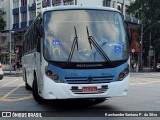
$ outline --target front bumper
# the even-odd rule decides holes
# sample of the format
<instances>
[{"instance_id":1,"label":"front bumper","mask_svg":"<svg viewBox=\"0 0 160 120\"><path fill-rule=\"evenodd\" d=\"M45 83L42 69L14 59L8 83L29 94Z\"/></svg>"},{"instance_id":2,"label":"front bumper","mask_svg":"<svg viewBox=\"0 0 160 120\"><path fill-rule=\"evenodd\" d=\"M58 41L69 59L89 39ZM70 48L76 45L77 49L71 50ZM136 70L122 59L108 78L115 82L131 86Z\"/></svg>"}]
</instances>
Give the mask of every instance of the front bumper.
<instances>
[{"instance_id":1,"label":"front bumper","mask_svg":"<svg viewBox=\"0 0 160 120\"><path fill-rule=\"evenodd\" d=\"M44 81L41 92L42 93L41 96L45 99L69 99L90 98L103 98L119 96L126 96L127 94L129 81L130 75L129 75L121 81L108 83L94 84L72 84L60 83L56 83L52 80L48 78L48 77L44 75L43 79ZM84 92L78 94L74 92L71 90L73 86L77 86L80 91L82 88L82 87L89 86L96 86L98 90L102 88L102 86L108 86L108 87L104 92L96 93L86 93L88 94L82 93Z\"/></svg>"}]
</instances>

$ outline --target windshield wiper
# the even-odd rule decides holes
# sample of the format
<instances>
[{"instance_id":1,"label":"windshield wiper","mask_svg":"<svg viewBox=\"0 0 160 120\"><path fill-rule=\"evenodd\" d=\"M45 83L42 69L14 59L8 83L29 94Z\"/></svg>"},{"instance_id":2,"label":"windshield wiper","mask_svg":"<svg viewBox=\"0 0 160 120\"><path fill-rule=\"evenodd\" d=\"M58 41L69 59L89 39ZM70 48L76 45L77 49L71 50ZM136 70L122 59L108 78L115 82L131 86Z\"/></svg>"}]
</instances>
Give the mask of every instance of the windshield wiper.
<instances>
[{"instance_id":1,"label":"windshield wiper","mask_svg":"<svg viewBox=\"0 0 160 120\"><path fill-rule=\"evenodd\" d=\"M93 35L92 37L89 33L88 26L86 26L87 31L88 39L91 49L92 49L92 44L95 48L103 58L106 62L111 62L111 61L104 51L103 50L96 41L93 37Z\"/></svg>"},{"instance_id":2,"label":"windshield wiper","mask_svg":"<svg viewBox=\"0 0 160 120\"><path fill-rule=\"evenodd\" d=\"M77 46L77 51L78 49L78 38L76 28L74 25L75 35L72 45L70 53L68 58L67 63L71 62L71 61L73 54L73 53L75 49L76 44Z\"/></svg>"}]
</instances>

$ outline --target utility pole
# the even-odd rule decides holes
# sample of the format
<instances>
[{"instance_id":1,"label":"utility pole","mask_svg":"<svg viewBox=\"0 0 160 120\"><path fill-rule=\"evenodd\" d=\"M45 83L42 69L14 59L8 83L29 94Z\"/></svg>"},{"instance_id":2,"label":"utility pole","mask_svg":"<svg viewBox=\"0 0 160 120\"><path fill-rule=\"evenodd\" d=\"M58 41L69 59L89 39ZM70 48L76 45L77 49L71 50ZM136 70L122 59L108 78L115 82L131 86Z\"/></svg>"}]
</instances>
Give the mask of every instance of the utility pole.
<instances>
[{"instance_id":1,"label":"utility pole","mask_svg":"<svg viewBox=\"0 0 160 120\"><path fill-rule=\"evenodd\" d=\"M140 50L140 70L144 69L143 68L143 24L142 22L141 29L141 36L140 39L141 37L140 41L141 43Z\"/></svg>"},{"instance_id":2,"label":"utility pole","mask_svg":"<svg viewBox=\"0 0 160 120\"><path fill-rule=\"evenodd\" d=\"M10 65L10 74L11 72L12 67L11 58L11 50L12 52L11 47L11 31L10 29L9 36L9 41L10 39L9 45L10 46L9 49L10 58L9 56L10 60L9 59L10 63L9 61Z\"/></svg>"},{"instance_id":3,"label":"utility pole","mask_svg":"<svg viewBox=\"0 0 160 120\"><path fill-rule=\"evenodd\" d=\"M9 47L10 45L9 49L10 59L9 61L10 65L10 72L11 74L12 64L11 60L11 56L12 52L11 54L12 50L12 49L11 45L12 47L11 42L12 37L11 34L12 34L11 29L11 22L12 24L11 20L12 22L11 17L11 8L9 10L9 19L10 17L9 24ZM9 3L10 5L11 6L11 3Z\"/></svg>"},{"instance_id":4,"label":"utility pole","mask_svg":"<svg viewBox=\"0 0 160 120\"><path fill-rule=\"evenodd\" d=\"M149 66L150 72L152 68L150 67L152 67L151 64L151 48L152 50L151 43L151 31L150 33L149 46L149 52L148 56L149 58Z\"/></svg>"},{"instance_id":5,"label":"utility pole","mask_svg":"<svg viewBox=\"0 0 160 120\"><path fill-rule=\"evenodd\" d=\"M156 55L155 57L156 53L155 46L154 48L154 61L153 70L155 73L156 69Z\"/></svg>"}]
</instances>

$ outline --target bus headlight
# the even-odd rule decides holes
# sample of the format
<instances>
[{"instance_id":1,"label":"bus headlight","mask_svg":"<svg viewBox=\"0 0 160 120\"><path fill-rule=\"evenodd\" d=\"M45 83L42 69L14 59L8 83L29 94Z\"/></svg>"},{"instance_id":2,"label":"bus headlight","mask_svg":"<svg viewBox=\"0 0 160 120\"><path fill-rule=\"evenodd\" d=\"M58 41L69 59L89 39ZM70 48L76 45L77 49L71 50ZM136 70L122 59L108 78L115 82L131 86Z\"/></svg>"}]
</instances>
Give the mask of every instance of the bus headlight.
<instances>
[{"instance_id":1,"label":"bus headlight","mask_svg":"<svg viewBox=\"0 0 160 120\"><path fill-rule=\"evenodd\" d=\"M117 80L120 81L122 81L129 73L129 65L121 72L120 73Z\"/></svg>"},{"instance_id":2,"label":"bus headlight","mask_svg":"<svg viewBox=\"0 0 160 120\"><path fill-rule=\"evenodd\" d=\"M48 70L45 71L45 72L47 76L51 76L52 75L52 71Z\"/></svg>"},{"instance_id":3,"label":"bus headlight","mask_svg":"<svg viewBox=\"0 0 160 120\"><path fill-rule=\"evenodd\" d=\"M56 74L53 74L52 77L54 80L58 80L59 78L60 77Z\"/></svg>"},{"instance_id":4,"label":"bus headlight","mask_svg":"<svg viewBox=\"0 0 160 120\"><path fill-rule=\"evenodd\" d=\"M54 73L50 70L49 71L47 67L46 66L45 71L46 76L53 80L53 81L58 83L62 83L62 81L59 76L58 74Z\"/></svg>"}]
</instances>

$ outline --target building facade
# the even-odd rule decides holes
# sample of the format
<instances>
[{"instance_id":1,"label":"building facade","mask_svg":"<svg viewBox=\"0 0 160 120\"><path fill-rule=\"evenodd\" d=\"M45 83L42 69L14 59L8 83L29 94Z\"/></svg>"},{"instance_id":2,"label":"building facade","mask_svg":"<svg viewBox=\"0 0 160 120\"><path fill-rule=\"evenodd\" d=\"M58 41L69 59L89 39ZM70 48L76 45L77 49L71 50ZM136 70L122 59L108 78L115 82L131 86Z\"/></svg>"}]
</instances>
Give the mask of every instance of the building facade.
<instances>
[{"instance_id":1,"label":"building facade","mask_svg":"<svg viewBox=\"0 0 160 120\"><path fill-rule=\"evenodd\" d=\"M11 41L12 55L12 59L19 60L21 59L22 53L22 44L23 36L25 32L28 28L36 16L40 13L41 9L47 7L51 6L70 5L83 5L101 6L112 7L117 9L120 10L123 15L125 20L129 22L133 26L139 23L139 21L133 17L129 15L126 14L126 9L130 4L130 3L134 1L135 0L0 0L0 10L1 8L4 12L4 14L3 16L7 24L4 31L0 34L0 59L1 61L5 61L9 60L8 57L9 51L9 47L10 41Z\"/></svg>"},{"instance_id":2,"label":"building facade","mask_svg":"<svg viewBox=\"0 0 160 120\"><path fill-rule=\"evenodd\" d=\"M36 12L36 9L39 9L35 7L37 6L36 2L39 3L39 0L11 0L11 4L14 6L10 9L12 9L12 19L13 17L12 31L14 31L14 39L15 47L14 45L15 57L16 62L17 60L21 60L22 52L22 44L23 36L25 32L28 28L38 13ZM41 7L40 8L41 10Z\"/></svg>"},{"instance_id":3,"label":"building facade","mask_svg":"<svg viewBox=\"0 0 160 120\"><path fill-rule=\"evenodd\" d=\"M8 61L9 59L9 54L10 50L9 46L10 42L10 29L12 29L10 25L10 18L11 20L10 15L10 6L11 8L10 3L10 1L8 0L0 0L0 9L2 12L2 16L4 20L5 22L6 20L6 25L4 29L0 34L0 61L3 62L10 62ZM12 54L13 59L14 58L14 54ZM11 41L12 44L14 41ZM11 37L13 37L12 35ZM13 46L12 47L13 49Z\"/></svg>"}]
</instances>

